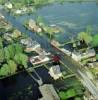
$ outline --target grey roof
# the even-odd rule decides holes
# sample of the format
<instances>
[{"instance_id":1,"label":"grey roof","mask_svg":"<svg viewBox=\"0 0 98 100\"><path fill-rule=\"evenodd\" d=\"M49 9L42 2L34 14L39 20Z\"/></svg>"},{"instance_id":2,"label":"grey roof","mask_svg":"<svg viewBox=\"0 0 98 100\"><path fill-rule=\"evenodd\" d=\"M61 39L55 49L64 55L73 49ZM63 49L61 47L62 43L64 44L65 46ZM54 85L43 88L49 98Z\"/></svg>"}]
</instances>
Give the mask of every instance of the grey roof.
<instances>
[{"instance_id":1,"label":"grey roof","mask_svg":"<svg viewBox=\"0 0 98 100\"><path fill-rule=\"evenodd\" d=\"M39 89L43 97L42 100L60 100L60 99L54 88L52 84L46 84L41 86L40 85Z\"/></svg>"}]
</instances>

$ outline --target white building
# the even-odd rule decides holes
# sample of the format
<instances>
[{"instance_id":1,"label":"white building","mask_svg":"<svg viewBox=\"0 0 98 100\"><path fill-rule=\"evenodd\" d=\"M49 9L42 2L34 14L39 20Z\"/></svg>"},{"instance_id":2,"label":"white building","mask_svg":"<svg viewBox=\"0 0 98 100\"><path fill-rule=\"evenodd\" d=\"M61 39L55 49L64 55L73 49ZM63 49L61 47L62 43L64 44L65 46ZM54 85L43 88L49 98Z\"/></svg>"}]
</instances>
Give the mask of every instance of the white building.
<instances>
[{"instance_id":1,"label":"white building","mask_svg":"<svg viewBox=\"0 0 98 100\"><path fill-rule=\"evenodd\" d=\"M81 61L82 59L86 59L92 57L94 57L96 54L94 49L89 49L87 50L85 51L87 52L81 53L76 51L72 52L72 58L76 61Z\"/></svg>"},{"instance_id":2,"label":"white building","mask_svg":"<svg viewBox=\"0 0 98 100\"><path fill-rule=\"evenodd\" d=\"M35 32L39 32L37 33L42 32L42 30L36 23L33 19L30 19L29 22L29 28Z\"/></svg>"},{"instance_id":3,"label":"white building","mask_svg":"<svg viewBox=\"0 0 98 100\"><path fill-rule=\"evenodd\" d=\"M49 73L51 77L53 77L54 80L56 80L60 78L61 77L63 77L63 75L60 69L60 67L61 66L57 65L55 66L54 66L49 69Z\"/></svg>"},{"instance_id":4,"label":"white building","mask_svg":"<svg viewBox=\"0 0 98 100\"><path fill-rule=\"evenodd\" d=\"M30 58L30 62L34 65L41 64L49 61L51 59L49 57L42 55L44 56L41 55L37 55L39 56L33 56Z\"/></svg>"},{"instance_id":5,"label":"white building","mask_svg":"<svg viewBox=\"0 0 98 100\"><path fill-rule=\"evenodd\" d=\"M27 52L36 51L36 49L41 48L40 44L38 42L34 41L30 38L26 38L28 39L21 39L20 43L26 46L25 52L26 51Z\"/></svg>"},{"instance_id":6,"label":"white building","mask_svg":"<svg viewBox=\"0 0 98 100\"><path fill-rule=\"evenodd\" d=\"M7 9L12 9L13 6L12 3L8 2L6 4L5 2L5 7L9 8Z\"/></svg>"}]
</instances>

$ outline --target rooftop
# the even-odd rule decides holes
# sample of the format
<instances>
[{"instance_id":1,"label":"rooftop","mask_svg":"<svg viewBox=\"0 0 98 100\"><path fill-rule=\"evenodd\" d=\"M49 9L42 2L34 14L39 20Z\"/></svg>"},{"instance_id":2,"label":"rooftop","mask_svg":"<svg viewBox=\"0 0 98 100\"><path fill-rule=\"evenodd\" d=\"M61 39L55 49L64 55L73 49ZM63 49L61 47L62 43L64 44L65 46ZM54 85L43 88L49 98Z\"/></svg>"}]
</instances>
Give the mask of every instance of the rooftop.
<instances>
[{"instance_id":1,"label":"rooftop","mask_svg":"<svg viewBox=\"0 0 98 100\"><path fill-rule=\"evenodd\" d=\"M41 93L43 97L43 99L41 100L60 100L60 99L54 88L52 84L46 84L39 87Z\"/></svg>"}]
</instances>

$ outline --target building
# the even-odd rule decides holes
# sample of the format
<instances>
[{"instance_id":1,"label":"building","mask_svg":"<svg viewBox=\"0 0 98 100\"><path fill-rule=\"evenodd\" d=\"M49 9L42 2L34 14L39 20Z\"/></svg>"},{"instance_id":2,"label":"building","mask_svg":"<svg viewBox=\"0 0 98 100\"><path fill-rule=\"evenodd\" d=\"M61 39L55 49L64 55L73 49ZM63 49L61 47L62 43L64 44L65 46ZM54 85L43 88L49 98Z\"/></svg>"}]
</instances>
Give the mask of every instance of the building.
<instances>
[{"instance_id":1,"label":"building","mask_svg":"<svg viewBox=\"0 0 98 100\"><path fill-rule=\"evenodd\" d=\"M38 26L34 20L30 19L28 25L29 23L29 27L32 31L40 33L38 32L42 32L42 29Z\"/></svg>"},{"instance_id":2,"label":"building","mask_svg":"<svg viewBox=\"0 0 98 100\"><path fill-rule=\"evenodd\" d=\"M34 65L45 63L49 61L51 59L48 57L43 55L39 55L37 56L33 56L30 58L30 62Z\"/></svg>"},{"instance_id":3,"label":"building","mask_svg":"<svg viewBox=\"0 0 98 100\"><path fill-rule=\"evenodd\" d=\"M5 2L5 7L9 9L12 9L13 7L12 3L8 2L6 4Z\"/></svg>"},{"instance_id":4,"label":"building","mask_svg":"<svg viewBox=\"0 0 98 100\"><path fill-rule=\"evenodd\" d=\"M53 77L54 80L56 80L60 78L61 77L63 77L63 75L60 69L60 67L61 66L57 65L55 66L54 66L49 69L49 73L51 77Z\"/></svg>"},{"instance_id":5,"label":"building","mask_svg":"<svg viewBox=\"0 0 98 100\"><path fill-rule=\"evenodd\" d=\"M87 49L89 50L85 50L87 51L82 53L77 51L72 52L72 58L76 61L81 61L81 60L90 58L95 57L96 54L94 49Z\"/></svg>"},{"instance_id":6,"label":"building","mask_svg":"<svg viewBox=\"0 0 98 100\"><path fill-rule=\"evenodd\" d=\"M38 100L60 100L60 99L52 84L46 84L41 86L40 85L39 89L43 97L40 99Z\"/></svg>"},{"instance_id":7,"label":"building","mask_svg":"<svg viewBox=\"0 0 98 100\"><path fill-rule=\"evenodd\" d=\"M34 41L30 38L25 38L27 39L21 39L20 43L24 45L25 47L25 51L27 52L36 51L37 48L41 48L40 44L38 42Z\"/></svg>"}]
</instances>

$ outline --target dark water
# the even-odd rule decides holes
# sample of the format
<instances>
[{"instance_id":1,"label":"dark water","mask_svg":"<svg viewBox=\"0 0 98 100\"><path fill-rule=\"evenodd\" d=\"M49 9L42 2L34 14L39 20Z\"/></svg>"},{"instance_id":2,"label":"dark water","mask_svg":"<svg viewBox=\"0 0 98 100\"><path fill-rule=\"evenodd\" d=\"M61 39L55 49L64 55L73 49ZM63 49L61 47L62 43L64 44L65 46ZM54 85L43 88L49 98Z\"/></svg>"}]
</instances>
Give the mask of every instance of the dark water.
<instances>
[{"instance_id":1,"label":"dark water","mask_svg":"<svg viewBox=\"0 0 98 100\"><path fill-rule=\"evenodd\" d=\"M38 84L33 80L32 79L26 72L22 72L24 73L21 73L18 75L5 79L4 78L1 82L0 80L0 98L1 96L0 100L9 100L8 98L14 97L15 98L11 100L37 100L40 96L41 98L41 95L38 89ZM49 80L49 76L46 69L42 68L38 69L37 70L37 71L42 78L43 76L43 82L46 83L50 83ZM31 86L31 89L30 90L26 89L30 86ZM37 78L35 74L33 74L36 78ZM31 90L32 92L29 94L29 93ZM22 92L20 95L19 92ZM44 72L44 77L43 75ZM30 99L27 99L28 98Z\"/></svg>"},{"instance_id":2,"label":"dark water","mask_svg":"<svg viewBox=\"0 0 98 100\"><path fill-rule=\"evenodd\" d=\"M64 28L65 30L64 35L62 32L61 34L56 36L56 37L59 41L63 41L70 37L68 36L74 35L81 31L85 31L86 27L89 25L93 27L93 33L97 33L98 31L97 27L98 25L98 6L97 4L93 2L88 2L90 3L66 3L62 5L59 4L55 4L43 7L37 11L35 15L28 15L20 16L16 18L15 18L7 13L3 12L6 17L7 20L9 21L17 28L21 31L28 34L30 36L34 39L37 37L34 33L31 32L26 30L22 25L25 20L30 18L34 18L34 19L38 16L43 16L45 19L47 23L52 24L56 24ZM38 89L38 85L25 73L22 73L11 79L7 79L2 81L0 81L0 94L2 95L0 99L1 100L8 100L8 97L11 95L16 95L14 94L21 90L25 91L24 89L28 87L30 85L33 87L31 88L33 92L30 94L32 94L31 99L33 100L37 100L38 97L41 96ZM38 74L43 78L44 83L53 83L53 81L47 72L47 70L42 68L41 68L37 70ZM37 40L42 44L44 43L44 47L43 44L42 47L51 48L48 44L47 46L47 42L44 41L43 42L41 37L37 38ZM15 99L13 100L25 100L25 99L20 99L23 97ZM26 94L23 95L26 96ZM29 100L27 98L26 100ZM11 82L12 79L12 84ZM7 84L4 84L5 83ZM17 98L17 95L16 96Z\"/></svg>"}]
</instances>

